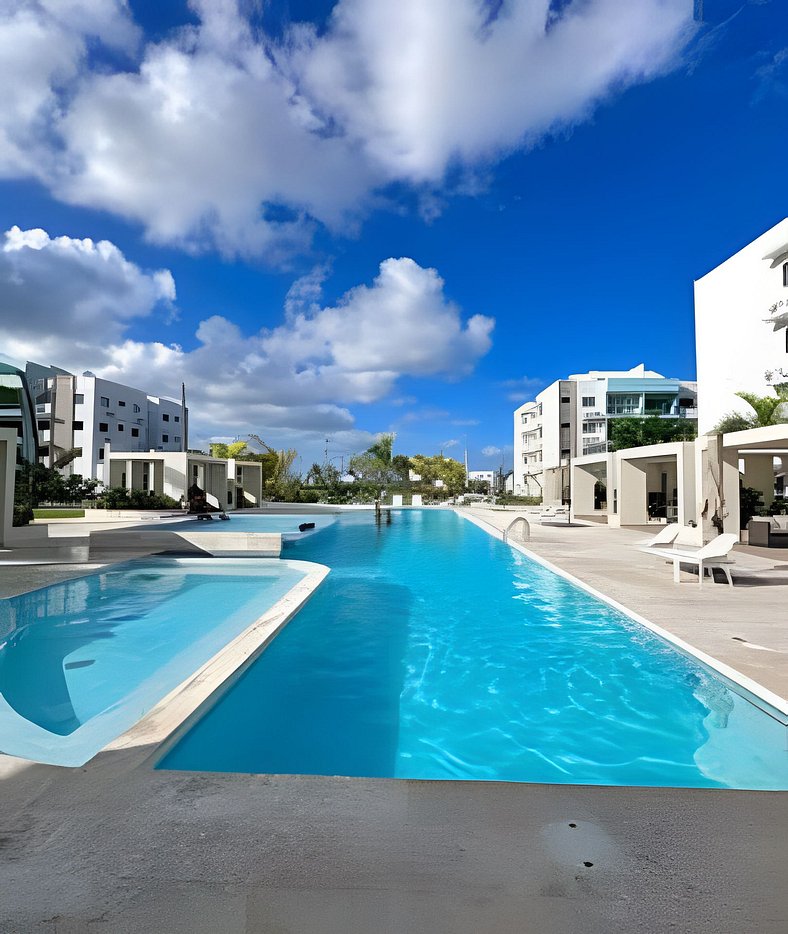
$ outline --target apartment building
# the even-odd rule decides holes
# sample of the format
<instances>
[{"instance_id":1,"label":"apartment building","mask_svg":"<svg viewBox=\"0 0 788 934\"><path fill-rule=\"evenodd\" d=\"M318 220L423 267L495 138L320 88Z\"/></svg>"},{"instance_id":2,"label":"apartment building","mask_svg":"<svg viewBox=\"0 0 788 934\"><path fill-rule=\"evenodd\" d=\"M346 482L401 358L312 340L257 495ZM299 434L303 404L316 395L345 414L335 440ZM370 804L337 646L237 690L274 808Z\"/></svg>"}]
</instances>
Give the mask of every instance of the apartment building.
<instances>
[{"instance_id":1,"label":"apartment building","mask_svg":"<svg viewBox=\"0 0 788 934\"><path fill-rule=\"evenodd\" d=\"M591 371L555 381L533 399L514 411L514 492L520 495L541 496L546 504L569 500L569 469L572 458L608 451L610 422L616 418L656 416L666 418L697 419L697 383L667 378L640 365L626 371Z\"/></svg>"},{"instance_id":2,"label":"apartment building","mask_svg":"<svg viewBox=\"0 0 788 934\"><path fill-rule=\"evenodd\" d=\"M56 466L64 471L104 481L110 479L105 467L105 452L108 447L117 452L178 452L187 450L188 411L181 403L95 376L89 370L78 376L56 367L27 363L26 376L34 404L38 431L39 459L49 466Z\"/></svg>"},{"instance_id":3,"label":"apartment building","mask_svg":"<svg viewBox=\"0 0 788 934\"><path fill-rule=\"evenodd\" d=\"M732 412L752 414L750 407L734 394L741 390L769 396L775 383L788 383L788 230L788 219L784 219L731 257L696 281L694 285L697 373L700 400L699 430L702 434L711 431L725 415Z\"/></svg>"}]
</instances>

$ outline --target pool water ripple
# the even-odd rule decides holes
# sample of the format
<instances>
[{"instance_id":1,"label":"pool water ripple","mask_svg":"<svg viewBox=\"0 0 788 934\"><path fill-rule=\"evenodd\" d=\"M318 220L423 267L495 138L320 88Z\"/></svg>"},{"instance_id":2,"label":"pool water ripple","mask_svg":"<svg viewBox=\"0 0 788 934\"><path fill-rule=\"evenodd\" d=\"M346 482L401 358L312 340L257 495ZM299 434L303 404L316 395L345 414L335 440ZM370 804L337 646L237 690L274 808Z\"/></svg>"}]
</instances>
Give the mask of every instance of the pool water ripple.
<instances>
[{"instance_id":1,"label":"pool water ripple","mask_svg":"<svg viewBox=\"0 0 788 934\"><path fill-rule=\"evenodd\" d=\"M721 680L628 617L448 511L395 512L391 525L376 525L369 514L346 515L314 536L287 545L287 556L326 563L333 569L322 589L240 679L164 758L161 767L230 771L613 784L761 788L788 788L783 727L728 688Z\"/></svg>"}]
</instances>

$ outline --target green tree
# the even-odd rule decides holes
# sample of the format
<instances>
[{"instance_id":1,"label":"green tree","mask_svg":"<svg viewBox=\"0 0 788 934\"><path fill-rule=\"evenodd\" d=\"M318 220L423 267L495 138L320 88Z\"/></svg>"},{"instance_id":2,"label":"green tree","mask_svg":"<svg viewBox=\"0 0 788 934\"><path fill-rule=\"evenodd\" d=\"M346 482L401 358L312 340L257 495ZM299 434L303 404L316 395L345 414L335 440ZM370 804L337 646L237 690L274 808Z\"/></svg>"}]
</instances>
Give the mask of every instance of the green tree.
<instances>
[{"instance_id":1,"label":"green tree","mask_svg":"<svg viewBox=\"0 0 788 934\"><path fill-rule=\"evenodd\" d=\"M415 472L420 475L422 483L434 486L435 482L439 480L443 482L444 488L450 495L455 495L464 490L466 481L465 469L463 464L451 458L447 458L442 455L433 456L415 455L411 460Z\"/></svg>"},{"instance_id":2,"label":"green tree","mask_svg":"<svg viewBox=\"0 0 788 934\"><path fill-rule=\"evenodd\" d=\"M729 413L724 416L713 430L718 433L725 433L769 426L788 422L788 388L783 384L774 387L776 392L775 396L762 396L749 392L737 392L736 395L748 404L752 410L752 414Z\"/></svg>"},{"instance_id":3,"label":"green tree","mask_svg":"<svg viewBox=\"0 0 788 934\"><path fill-rule=\"evenodd\" d=\"M612 419L609 423L609 439L613 451L661 443L694 440L697 435L697 423L693 420L661 417L655 415L642 418L628 417Z\"/></svg>"},{"instance_id":4,"label":"green tree","mask_svg":"<svg viewBox=\"0 0 788 934\"><path fill-rule=\"evenodd\" d=\"M364 481L376 489L379 496L383 488L387 487L401 479L400 469L394 465L392 451L395 434L380 434L376 440L363 454L353 456L350 460L348 471L356 478Z\"/></svg>"},{"instance_id":5,"label":"green tree","mask_svg":"<svg viewBox=\"0 0 788 934\"><path fill-rule=\"evenodd\" d=\"M210 454L212 457L226 459L243 459L245 454L250 453L246 441L237 441L228 444L219 442L210 444Z\"/></svg>"}]
</instances>

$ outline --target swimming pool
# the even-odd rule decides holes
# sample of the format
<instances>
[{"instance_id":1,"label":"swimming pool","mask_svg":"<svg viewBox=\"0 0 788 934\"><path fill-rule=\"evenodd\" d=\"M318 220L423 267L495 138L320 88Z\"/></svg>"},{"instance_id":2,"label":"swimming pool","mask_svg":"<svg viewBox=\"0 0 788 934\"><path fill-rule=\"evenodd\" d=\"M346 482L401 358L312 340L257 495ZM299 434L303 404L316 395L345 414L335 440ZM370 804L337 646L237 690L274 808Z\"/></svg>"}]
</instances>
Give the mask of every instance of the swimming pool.
<instances>
[{"instance_id":1,"label":"swimming pool","mask_svg":"<svg viewBox=\"0 0 788 934\"><path fill-rule=\"evenodd\" d=\"M139 720L149 709L249 626L305 577L304 569L278 560L157 559L131 562L0 601L0 752L58 765L80 765Z\"/></svg>"},{"instance_id":2,"label":"swimming pool","mask_svg":"<svg viewBox=\"0 0 788 934\"><path fill-rule=\"evenodd\" d=\"M636 622L447 510L393 512L391 524L375 522L370 514L347 514L318 534L287 545L288 556L327 563L333 571L319 592L263 653L164 757L158 767L201 770L600 784L775 789L788 787L784 725L755 707L705 667L682 654Z\"/></svg>"},{"instance_id":3,"label":"swimming pool","mask_svg":"<svg viewBox=\"0 0 788 934\"><path fill-rule=\"evenodd\" d=\"M194 518L168 523L156 523L155 531L182 531L186 530L233 533L246 532L281 532L284 538L296 537L326 528L336 521L338 515L325 513L309 514L274 514L256 513L250 514L236 511L231 513L228 522L217 518L207 521ZM306 523L313 523L315 528L301 534L299 526Z\"/></svg>"}]
</instances>

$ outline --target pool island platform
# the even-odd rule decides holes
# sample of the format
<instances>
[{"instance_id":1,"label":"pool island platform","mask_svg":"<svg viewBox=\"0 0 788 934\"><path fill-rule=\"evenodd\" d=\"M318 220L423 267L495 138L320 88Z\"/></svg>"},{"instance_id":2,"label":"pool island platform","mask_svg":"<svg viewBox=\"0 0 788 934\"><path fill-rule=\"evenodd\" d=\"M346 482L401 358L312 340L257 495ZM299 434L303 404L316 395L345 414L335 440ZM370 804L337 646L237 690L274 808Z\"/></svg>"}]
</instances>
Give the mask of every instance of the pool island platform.
<instances>
[{"instance_id":1,"label":"pool island platform","mask_svg":"<svg viewBox=\"0 0 788 934\"><path fill-rule=\"evenodd\" d=\"M141 743L103 751L83 768L69 769L0 756L0 824L3 838L0 931L18 934L40 930L130 932L299 932L319 934L510 932L599 932L781 934L788 918L784 863L788 794L776 792L174 772L152 768L156 743ZM682 585L673 585L671 571L630 548L638 533L591 527L533 526L528 549L783 697L786 693L788 562L736 553L745 573L734 586L698 586L687 574ZM6 594L83 573L85 568L52 566L4 568L1 591ZM511 521L512 513L497 519L480 510L478 517L494 525ZM111 563L124 548L119 540L103 556ZM101 565L100 550L90 556Z\"/></svg>"}]
</instances>

